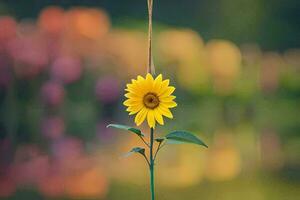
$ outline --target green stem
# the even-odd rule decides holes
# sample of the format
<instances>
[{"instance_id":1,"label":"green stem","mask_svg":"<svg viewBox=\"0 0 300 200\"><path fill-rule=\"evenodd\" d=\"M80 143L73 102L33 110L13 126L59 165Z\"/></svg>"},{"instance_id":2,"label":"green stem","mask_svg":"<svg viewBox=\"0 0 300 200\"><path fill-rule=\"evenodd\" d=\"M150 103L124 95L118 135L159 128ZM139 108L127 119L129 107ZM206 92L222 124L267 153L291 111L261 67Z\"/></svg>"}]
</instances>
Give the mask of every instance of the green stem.
<instances>
[{"instance_id":1,"label":"green stem","mask_svg":"<svg viewBox=\"0 0 300 200\"><path fill-rule=\"evenodd\" d=\"M154 183L154 159L153 152L154 136L154 130L152 127L150 130L150 167L149 165L150 169L150 184L151 196L151 200L155 200L155 196Z\"/></svg>"}]
</instances>

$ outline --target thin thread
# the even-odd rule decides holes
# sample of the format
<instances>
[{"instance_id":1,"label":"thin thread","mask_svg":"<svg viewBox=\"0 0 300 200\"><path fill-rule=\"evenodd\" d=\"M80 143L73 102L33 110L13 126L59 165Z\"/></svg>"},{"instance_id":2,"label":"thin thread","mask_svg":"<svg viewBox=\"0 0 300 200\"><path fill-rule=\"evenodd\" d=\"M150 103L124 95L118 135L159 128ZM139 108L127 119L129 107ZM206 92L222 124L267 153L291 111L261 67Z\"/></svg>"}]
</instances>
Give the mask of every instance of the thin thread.
<instances>
[{"instance_id":1,"label":"thin thread","mask_svg":"<svg viewBox=\"0 0 300 200\"><path fill-rule=\"evenodd\" d=\"M155 68L153 62L152 45L152 21L153 5L153 0L147 0L148 6L148 14L149 18L148 29L148 63L147 72L153 75L155 75Z\"/></svg>"}]
</instances>

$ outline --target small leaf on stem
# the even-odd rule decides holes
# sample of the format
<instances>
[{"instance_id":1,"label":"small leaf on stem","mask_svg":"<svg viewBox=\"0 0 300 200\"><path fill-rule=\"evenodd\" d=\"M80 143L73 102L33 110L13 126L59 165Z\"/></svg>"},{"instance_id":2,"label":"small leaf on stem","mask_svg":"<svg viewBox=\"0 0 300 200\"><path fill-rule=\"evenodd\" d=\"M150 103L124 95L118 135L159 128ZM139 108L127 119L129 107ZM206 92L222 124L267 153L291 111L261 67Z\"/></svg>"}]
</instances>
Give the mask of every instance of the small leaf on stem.
<instances>
[{"instance_id":1,"label":"small leaf on stem","mask_svg":"<svg viewBox=\"0 0 300 200\"><path fill-rule=\"evenodd\" d=\"M134 147L133 149L124 155L124 157L128 157L135 153L138 153L144 156L145 154L145 149L140 147Z\"/></svg>"},{"instance_id":2,"label":"small leaf on stem","mask_svg":"<svg viewBox=\"0 0 300 200\"><path fill-rule=\"evenodd\" d=\"M164 138L156 138L155 141L159 143L161 143L166 139Z\"/></svg>"},{"instance_id":3,"label":"small leaf on stem","mask_svg":"<svg viewBox=\"0 0 300 200\"><path fill-rule=\"evenodd\" d=\"M124 130L131 131L133 133L134 133L139 136L144 137L144 135L141 131L141 130L128 126L124 125L116 124L111 124L107 125L107 128L111 127Z\"/></svg>"},{"instance_id":4,"label":"small leaf on stem","mask_svg":"<svg viewBox=\"0 0 300 200\"><path fill-rule=\"evenodd\" d=\"M165 138L167 139L169 143L177 144L182 143L191 143L207 147L208 149L208 147L204 142L194 135L188 132L184 131L174 131L168 134L167 134Z\"/></svg>"}]
</instances>

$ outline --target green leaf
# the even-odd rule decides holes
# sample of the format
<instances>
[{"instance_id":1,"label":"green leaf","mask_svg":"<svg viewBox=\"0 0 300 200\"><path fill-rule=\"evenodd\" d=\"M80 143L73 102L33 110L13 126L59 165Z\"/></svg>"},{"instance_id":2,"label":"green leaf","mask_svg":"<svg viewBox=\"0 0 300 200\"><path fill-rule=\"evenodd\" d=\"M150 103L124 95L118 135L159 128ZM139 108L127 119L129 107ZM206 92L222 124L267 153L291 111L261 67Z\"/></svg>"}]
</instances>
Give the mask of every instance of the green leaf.
<instances>
[{"instance_id":1,"label":"green leaf","mask_svg":"<svg viewBox=\"0 0 300 200\"><path fill-rule=\"evenodd\" d=\"M155 141L159 143L161 143L166 139L164 138L156 138Z\"/></svg>"},{"instance_id":2,"label":"green leaf","mask_svg":"<svg viewBox=\"0 0 300 200\"><path fill-rule=\"evenodd\" d=\"M170 139L166 141L166 144L183 144L186 142L180 141Z\"/></svg>"},{"instance_id":3,"label":"green leaf","mask_svg":"<svg viewBox=\"0 0 300 200\"><path fill-rule=\"evenodd\" d=\"M194 135L188 132L184 131L174 131L166 135L166 138L172 143L191 143L207 147L208 149L208 147L204 142Z\"/></svg>"},{"instance_id":4,"label":"green leaf","mask_svg":"<svg viewBox=\"0 0 300 200\"><path fill-rule=\"evenodd\" d=\"M145 155L145 149L140 147L134 147L133 149L124 155L124 157L128 157L135 153L139 153L140 154Z\"/></svg>"},{"instance_id":5,"label":"green leaf","mask_svg":"<svg viewBox=\"0 0 300 200\"><path fill-rule=\"evenodd\" d=\"M139 136L144 137L144 135L141 131L141 130L131 127L125 125L115 124L110 124L106 126L108 127L107 128L111 127L124 130L130 131L138 135Z\"/></svg>"}]
</instances>

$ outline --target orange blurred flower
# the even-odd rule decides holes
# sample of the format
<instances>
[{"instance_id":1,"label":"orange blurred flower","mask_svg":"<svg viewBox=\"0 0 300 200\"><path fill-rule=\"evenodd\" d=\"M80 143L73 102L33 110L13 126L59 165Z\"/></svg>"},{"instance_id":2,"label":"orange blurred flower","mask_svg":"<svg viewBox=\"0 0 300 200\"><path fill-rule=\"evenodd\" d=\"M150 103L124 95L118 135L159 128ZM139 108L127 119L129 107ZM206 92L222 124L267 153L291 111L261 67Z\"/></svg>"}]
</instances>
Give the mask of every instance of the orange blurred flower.
<instances>
[{"instance_id":1,"label":"orange blurred flower","mask_svg":"<svg viewBox=\"0 0 300 200\"><path fill-rule=\"evenodd\" d=\"M44 195L48 197L54 197L63 196L65 191L65 182L64 178L61 174L53 173L48 175L39 182L38 187L40 192Z\"/></svg>"},{"instance_id":2,"label":"orange blurred flower","mask_svg":"<svg viewBox=\"0 0 300 200\"><path fill-rule=\"evenodd\" d=\"M199 34L191 30L168 30L161 33L158 39L158 43L161 59L168 66L172 67L173 72L176 73L178 79L181 86L192 91L197 92L201 89L207 85L208 78L207 74L207 70L205 66L204 59L204 43L202 39Z\"/></svg>"},{"instance_id":3,"label":"orange blurred flower","mask_svg":"<svg viewBox=\"0 0 300 200\"><path fill-rule=\"evenodd\" d=\"M107 181L101 169L94 167L90 167L92 168L84 169L81 171L77 172L70 176L66 177L66 183L65 181L66 191L67 195L68 195L74 198L94 198L105 197L108 188Z\"/></svg>"},{"instance_id":4,"label":"orange blurred flower","mask_svg":"<svg viewBox=\"0 0 300 200\"><path fill-rule=\"evenodd\" d=\"M51 7L47 7L43 10L42 10L38 19L38 25L42 31L44 31L47 33L56 35L61 33L64 27L64 11L62 8L55 6L49 6Z\"/></svg>"},{"instance_id":5,"label":"orange blurred flower","mask_svg":"<svg viewBox=\"0 0 300 200\"><path fill-rule=\"evenodd\" d=\"M158 183L164 186L171 187L189 187L197 184L204 178L205 160L205 153L200 151L197 147L190 145L171 145L168 147L173 149L167 152L165 151L161 152L161 154L158 159L163 160L159 163L161 170L157 171L157 175ZM176 177L176 179L173 178Z\"/></svg>"},{"instance_id":6,"label":"orange blurred flower","mask_svg":"<svg viewBox=\"0 0 300 200\"><path fill-rule=\"evenodd\" d=\"M212 40L207 43L206 47L207 61L214 83L215 88L217 93L224 94L230 93L233 90L235 81L238 77L240 73L241 63L241 53L239 49L236 45L231 42L223 40Z\"/></svg>"},{"instance_id":7,"label":"orange blurred flower","mask_svg":"<svg viewBox=\"0 0 300 200\"><path fill-rule=\"evenodd\" d=\"M261 68L261 74L260 81L262 90L266 92L272 92L276 90L278 86L279 82L280 71L284 66L284 61L281 56L277 53L273 52L269 52L269 53L264 54L262 61Z\"/></svg>"},{"instance_id":8,"label":"orange blurred flower","mask_svg":"<svg viewBox=\"0 0 300 200\"><path fill-rule=\"evenodd\" d=\"M42 152L34 145L24 145L26 146L22 146L18 147L13 165L14 178L15 178L17 184L21 185L22 186L26 185L25 186L37 184L41 179L45 177L49 166L49 157L46 155L42 154Z\"/></svg>"},{"instance_id":9,"label":"orange blurred flower","mask_svg":"<svg viewBox=\"0 0 300 200\"><path fill-rule=\"evenodd\" d=\"M110 23L109 19L107 15L104 11L99 9L85 8L76 8L72 9L66 13L66 28L67 34L70 34L70 36L77 37L84 37L88 39L91 39L96 40L102 37L106 34L108 33L110 27Z\"/></svg>"},{"instance_id":10,"label":"orange blurred flower","mask_svg":"<svg viewBox=\"0 0 300 200\"><path fill-rule=\"evenodd\" d=\"M106 38L110 28L110 21L108 16L103 10L97 9L78 7L79 8L74 8L66 12L65 17L65 24L63 37L62 44L64 51L72 54L79 55L84 57L88 57L92 55L99 55L99 49L102 49L101 45L103 45L102 43Z\"/></svg>"},{"instance_id":11,"label":"orange blurred flower","mask_svg":"<svg viewBox=\"0 0 300 200\"><path fill-rule=\"evenodd\" d=\"M122 68L126 68L127 72L126 75L128 76L141 74L145 72L146 61L147 53L145 50L147 46L146 34L137 31L115 30L109 34L107 46L107 51L111 58L111 62L116 65ZM124 76L123 70L116 70L120 75Z\"/></svg>"},{"instance_id":12,"label":"orange blurred flower","mask_svg":"<svg viewBox=\"0 0 300 200\"><path fill-rule=\"evenodd\" d=\"M7 44L10 40L16 37L16 33L17 25L16 21L11 17L7 16L1 16L0 19L0 54L5 53Z\"/></svg>"},{"instance_id":13,"label":"orange blurred flower","mask_svg":"<svg viewBox=\"0 0 300 200\"><path fill-rule=\"evenodd\" d=\"M217 133L215 136L215 140L213 146L210 147L207 157L206 165L207 165L206 175L209 180L216 181L221 181L230 180L236 177L240 173L241 169L241 160L240 155L238 149L234 145L233 137L230 133L226 132Z\"/></svg>"}]
</instances>

